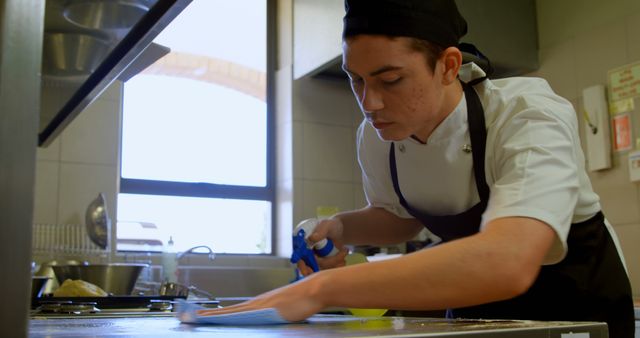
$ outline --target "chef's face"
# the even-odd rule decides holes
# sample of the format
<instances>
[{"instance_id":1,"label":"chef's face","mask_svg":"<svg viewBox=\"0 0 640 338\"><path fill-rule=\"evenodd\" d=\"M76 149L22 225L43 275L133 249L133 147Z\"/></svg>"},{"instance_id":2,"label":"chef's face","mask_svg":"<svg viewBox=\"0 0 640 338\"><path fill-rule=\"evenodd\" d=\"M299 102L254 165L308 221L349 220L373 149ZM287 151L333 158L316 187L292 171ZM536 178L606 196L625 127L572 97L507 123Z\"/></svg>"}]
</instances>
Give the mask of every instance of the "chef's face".
<instances>
[{"instance_id":1,"label":"chef's face","mask_svg":"<svg viewBox=\"0 0 640 338\"><path fill-rule=\"evenodd\" d=\"M432 70L424 53L411 49L411 39L399 37L395 38L378 35L359 35L346 39L343 45L343 67L349 76L353 92L367 120L376 130L381 140L398 141L414 135L424 142L438 124L451 112L457 103L452 105L449 85L451 85L451 74L447 73L446 61L439 59L435 61L435 66ZM457 68L453 77L457 76Z\"/></svg>"}]
</instances>

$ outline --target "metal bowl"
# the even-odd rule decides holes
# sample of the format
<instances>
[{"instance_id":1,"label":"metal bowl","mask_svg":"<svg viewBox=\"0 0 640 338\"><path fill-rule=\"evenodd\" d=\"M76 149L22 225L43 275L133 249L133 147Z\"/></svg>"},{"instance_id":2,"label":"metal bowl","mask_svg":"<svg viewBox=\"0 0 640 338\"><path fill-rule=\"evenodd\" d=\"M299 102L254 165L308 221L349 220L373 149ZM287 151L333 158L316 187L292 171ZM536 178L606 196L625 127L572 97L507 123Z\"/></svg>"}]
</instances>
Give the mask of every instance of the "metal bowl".
<instances>
[{"instance_id":1,"label":"metal bowl","mask_svg":"<svg viewBox=\"0 0 640 338\"><path fill-rule=\"evenodd\" d=\"M108 293L115 295L131 295L137 280L142 270L149 266L146 264L139 264L114 263L110 264L74 265L65 265L51 266L60 285L67 279L77 280L79 279L94 284L98 286Z\"/></svg>"},{"instance_id":2,"label":"metal bowl","mask_svg":"<svg viewBox=\"0 0 640 338\"><path fill-rule=\"evenodd\" d=\"M102 249L106 249L108 245L108 241L110 229L110 220L108 215L104 193L99 193L97 197L89 205L85 214L85 226L88 234L91 240Z\"/></svg>"},{"instance_id":3,"label":"metal bowl","mask_svg":"<svg viewBox=\"0 0 640 338\"><path fill-rule=\"evenodd\" d=\"M108 40L96 35L92 35L76 33L56 32L45 32L43 40L43 50L42 69L43 75L68 76L89 75L96 69L106 56L111 48Z\"/></svg>"},{"instance_id":4,"label":"metal bowl","mask_svg":"<svg viewBox=\"0 0 640 338\"><path fill-rule=\"evenodd\" d=\"M67 20L79 26L92 29L114 29L131 28L140 18L146 14L152 4L152 1L146 0L125 0L115 1L111 0L107 1L103 0L83 0L69 3L64 11L64 15Z\"/></svg>"}]
</instances>

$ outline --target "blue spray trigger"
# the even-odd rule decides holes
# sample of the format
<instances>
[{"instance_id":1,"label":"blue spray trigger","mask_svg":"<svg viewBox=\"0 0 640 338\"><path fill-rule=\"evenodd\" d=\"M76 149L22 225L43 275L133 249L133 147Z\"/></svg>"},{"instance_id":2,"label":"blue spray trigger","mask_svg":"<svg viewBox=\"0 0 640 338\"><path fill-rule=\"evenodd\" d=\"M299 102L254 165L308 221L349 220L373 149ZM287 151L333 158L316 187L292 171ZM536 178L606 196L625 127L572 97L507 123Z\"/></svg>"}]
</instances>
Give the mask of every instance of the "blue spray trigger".
<instances>
[{"instance_id":1,"label":"blue spray trigger","mask_svg":"<svg viewBox=\"0 0 640 338\"><path fill-rule=\"evenodd\" d=\"M315 259L314 251L308 247L305 238L305 232L302 228L293 236L293 252L290 261L295 264L301 259L315 272L319 271L319 268Z\"/></svg>"}]
</instances>

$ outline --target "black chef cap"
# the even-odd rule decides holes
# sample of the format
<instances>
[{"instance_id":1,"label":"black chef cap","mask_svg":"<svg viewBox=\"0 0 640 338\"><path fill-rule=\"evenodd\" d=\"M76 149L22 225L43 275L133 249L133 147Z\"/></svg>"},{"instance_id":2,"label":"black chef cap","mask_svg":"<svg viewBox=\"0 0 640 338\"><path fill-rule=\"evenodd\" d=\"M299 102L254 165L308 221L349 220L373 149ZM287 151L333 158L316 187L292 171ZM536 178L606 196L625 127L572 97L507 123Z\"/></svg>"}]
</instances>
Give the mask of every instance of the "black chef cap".
<instances>
[{"instance_id":1,"label":"black chef cap","mask_svg":"<svg viewBox=\"0 0 640 338\"><path fill-rule=\"evenodd\" d=\"M460 38L467 33L467 23L458 10L454 0L345 0L345 7L346 13L344 17L343 38L359 34L373 34L410 37L421 39L437 44L443 47L457 46Z\"/></svg>"}]
</instances>

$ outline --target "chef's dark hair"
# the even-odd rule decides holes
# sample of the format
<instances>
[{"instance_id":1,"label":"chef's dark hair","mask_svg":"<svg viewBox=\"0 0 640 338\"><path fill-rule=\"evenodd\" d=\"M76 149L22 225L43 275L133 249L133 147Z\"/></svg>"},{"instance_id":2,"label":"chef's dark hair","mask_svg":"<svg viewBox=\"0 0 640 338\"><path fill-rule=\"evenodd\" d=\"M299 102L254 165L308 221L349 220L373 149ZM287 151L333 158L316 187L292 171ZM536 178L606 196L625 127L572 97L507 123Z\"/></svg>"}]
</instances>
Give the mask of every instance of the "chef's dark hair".
<instances>
[{"instance_id":1,"label":"chef's dark hair","mask_svg":"<svg viewBox=\"0 0 640 338\"><path fill-rule=\"evenodd\" d=\"M343 38L361 34L369 34L415 38L433 43L445 48L458 45L460 38L467 33L467 25L466 21L459 12L454 0L345 0L345 9L346 13L343 20Z\"/></svg>"},{"instance_id":2,"label":"chef's dark hair","mask_svg":"<svg viewBox=\"0 0 640 338\"><path fill-rule=\"evenodd\" d=\"M428 65L433 70L437 60L447 47L455 46L459 49L473 61L483 68L486 74L490 75L493 71L490 60L473 45L468 43L460 43L459 41L467 32L467 23L458 10L454 0L345 0L345 15L343 19L343 39L347 40L352 37L360 34L381 35L391 37L405 37L410 38L409 47L424 54Z\"/></svg>"},{"instance_id":3,"label":"chef's dark hair","mask_svg":"<svg viewBox=\"0 0 640 338\"><path fill-rule=\"evenodd\" d=\"M439 59L443 52L445 48L439 45L422 39L414 38L410 38L409 43L409 48L415 51L420 53L424 56L426 63L430 70L434 70L438 59Z\"/></svg>"}]
</instances>

